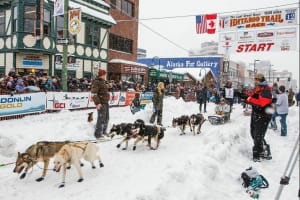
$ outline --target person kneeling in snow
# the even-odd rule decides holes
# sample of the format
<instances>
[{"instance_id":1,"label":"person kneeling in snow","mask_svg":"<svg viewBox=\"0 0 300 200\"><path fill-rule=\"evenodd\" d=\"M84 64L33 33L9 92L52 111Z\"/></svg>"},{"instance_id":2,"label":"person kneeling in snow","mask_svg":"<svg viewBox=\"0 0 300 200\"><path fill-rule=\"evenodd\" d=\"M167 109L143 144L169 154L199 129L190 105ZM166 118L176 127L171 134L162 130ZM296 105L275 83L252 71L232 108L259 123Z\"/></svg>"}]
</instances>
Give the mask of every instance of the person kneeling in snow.
<instances>
[{"instance_id":1,"label":"person kneeling in snow","mask_svg":"<svg viewBox=\"0 0 300 200\"><path fill-rule=\"evenodd\" d=\"M221 97L220 102L215 108L215 115L209 116L208 117L209 122L214 125L219 124L223 124L230 119L230 106L226 103L224 98L222 98Z\"/></svg>"},{"instance_id":2,"label":"person kneeling in snow","mask_svg":"<svg viewBox=\"0 0 300 200\"><path fill-rule=\"evenodd\" d=\"M131 109L132 114L134 114L139 111L140 111L141 107L140 102L140 95L141 94L137 93L136 92L135 97L132 102L130 106L130 111Z\"/></svg>"},{"instance_id":3,"label":"person kneeling in snow","mask_svg":"<svg viewBox=\"0 0 300 200\"><path fill-rule=\"evenodd\" d=\"M223 117L224 117L225 121L229 120L230 112L230 106L226 103L224 98L221 98L220 100L220 104L217 105L215 109L215 113L220 116Z\"/></svg>"}]
</instances>

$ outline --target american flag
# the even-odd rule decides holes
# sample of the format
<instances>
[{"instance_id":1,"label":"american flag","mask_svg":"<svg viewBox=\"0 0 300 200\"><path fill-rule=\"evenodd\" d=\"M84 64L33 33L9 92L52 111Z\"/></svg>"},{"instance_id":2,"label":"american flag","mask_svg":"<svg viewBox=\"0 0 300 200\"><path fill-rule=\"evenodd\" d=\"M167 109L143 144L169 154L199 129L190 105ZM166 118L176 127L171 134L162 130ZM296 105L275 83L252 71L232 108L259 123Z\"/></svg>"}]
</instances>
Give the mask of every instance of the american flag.
<instances>
[{"instance_id":1,"label":"american flag","mask_svg":"<svg viewBox=\"0 0 300 200\"><path fill-rule=\"evenodd\" d=\"M201 16L196 16L196 30L197 34L199 34L206 33L207 31L207 24L206 15L199 15Z\"/></svg>"}]
</instances>

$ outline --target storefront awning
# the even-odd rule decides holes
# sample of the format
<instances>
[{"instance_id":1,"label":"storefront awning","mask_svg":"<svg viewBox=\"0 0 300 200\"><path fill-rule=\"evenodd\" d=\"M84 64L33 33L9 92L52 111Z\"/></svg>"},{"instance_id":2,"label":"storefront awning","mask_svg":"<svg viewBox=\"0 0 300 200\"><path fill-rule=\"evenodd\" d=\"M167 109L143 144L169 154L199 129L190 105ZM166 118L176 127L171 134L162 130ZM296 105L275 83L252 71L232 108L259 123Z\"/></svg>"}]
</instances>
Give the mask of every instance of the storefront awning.
<instances>
[{"instance_id":1,"label":"storefront awning","mask_svg":"<svg viewBox=\"0 0 300 200\"><path fill-rule=\"evenodd\" d=\"M135 62L127 60L119 59L113 59L108 62L110 63L117 63L122 64L133 65L138 66L147 67L147 65L140 63Z\"/></svg>"}]
</instances>

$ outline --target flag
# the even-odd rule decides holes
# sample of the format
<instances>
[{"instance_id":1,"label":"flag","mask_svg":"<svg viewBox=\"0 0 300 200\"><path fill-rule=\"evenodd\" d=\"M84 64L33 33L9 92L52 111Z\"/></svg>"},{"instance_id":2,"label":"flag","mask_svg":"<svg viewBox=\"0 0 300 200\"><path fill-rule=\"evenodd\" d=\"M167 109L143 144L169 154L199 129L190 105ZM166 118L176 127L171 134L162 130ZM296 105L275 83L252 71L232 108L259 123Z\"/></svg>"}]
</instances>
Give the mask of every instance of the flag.
<instances>
[{"instance_id":1,"label":"flag","mask_svg":"<svg viewBox=\"0 0 300 200\"><path fill-rule=\"evenodd\" d=\"M207 32L207 28L206 15L199 15L201 16L196 16L196 30L197 34L207 33L205 32Z\"/></svg>"},{"instance_id":2,"label":"flag","mask_svg":"<svg viewBox=\"0 0 300 200\"><path fill-rule=\"evenodd\" d=\"M215 34L216 28L216 26L217 14L208 14L206 15L207 29L207 33L210 34Z\"/></svg>"},{"instance_id":3,"label":"flag","mask_svg":"<svg viewBox=\"0 0 300 200\"><path fill-rule=\"evenodd\" d=\"M214 34L216 29L216 22L217 14L208 14L206 15L202 15L196 16L196 30L197 34L207 33L210 34Z\"/></svg>"}]
</instances>

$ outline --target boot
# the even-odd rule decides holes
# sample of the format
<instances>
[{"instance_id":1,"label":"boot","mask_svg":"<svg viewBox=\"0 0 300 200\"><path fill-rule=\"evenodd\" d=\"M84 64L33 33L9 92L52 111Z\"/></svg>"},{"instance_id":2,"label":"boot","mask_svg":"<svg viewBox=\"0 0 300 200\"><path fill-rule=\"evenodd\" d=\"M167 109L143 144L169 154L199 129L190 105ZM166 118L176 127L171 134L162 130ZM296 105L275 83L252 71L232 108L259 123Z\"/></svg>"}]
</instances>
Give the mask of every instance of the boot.
<instances>
[{"instance_id":1,"label":"boot","mask_svg":"<svg viewBox=\"0 0 300 200\"><path fill-rule=\"evenodd\" d=\"M157 120L157 124L162 126L162 122L161 124L162 121L162 117L160 116L158 116Z\"/></svg>"},{"instance_id":2,"label":"boot","mask_svg":"<svg viewBox=\"0 0 300 200\"><path fill-rule=\"evenodd\" d=\"M271 160L272 158L270 150L270 145L268 144L264 144L263 151L264 152L260 153L260 157L267 160Z\"/></svg>"},{"instance_id":3,"label":"boot","mask_svg":"<svg viewBox=\"0 0 300 200\"><path fill-rule=\"evenodd\" d=\"M150 119L150 123L153 124L155 120L156 116L156 115L157 114L153 113Z\"/></svg>"},{"instance_id":4,"label":"boot","mask_svg":"<svg viewBox=\"0 0 300 200\"><path fill-rule=\"evenodd\" d=\"M259 153L255 147L252 148L253 156L253 161L256 162L260 162L261 160L260 161L260 157Z\"/></svg>"}]
</instances>

